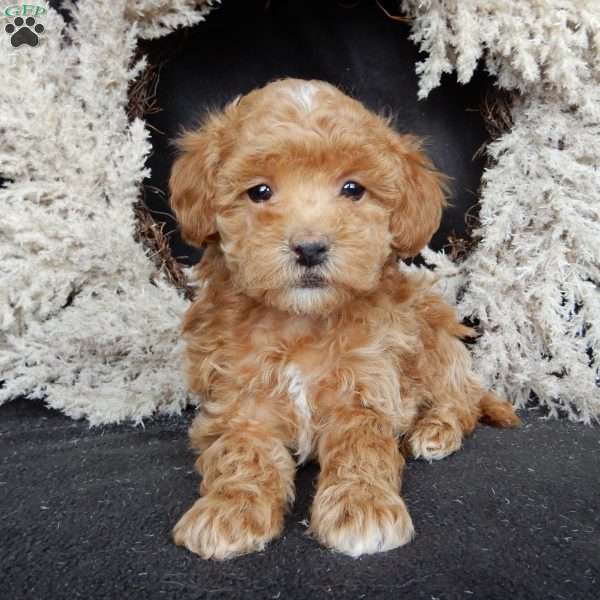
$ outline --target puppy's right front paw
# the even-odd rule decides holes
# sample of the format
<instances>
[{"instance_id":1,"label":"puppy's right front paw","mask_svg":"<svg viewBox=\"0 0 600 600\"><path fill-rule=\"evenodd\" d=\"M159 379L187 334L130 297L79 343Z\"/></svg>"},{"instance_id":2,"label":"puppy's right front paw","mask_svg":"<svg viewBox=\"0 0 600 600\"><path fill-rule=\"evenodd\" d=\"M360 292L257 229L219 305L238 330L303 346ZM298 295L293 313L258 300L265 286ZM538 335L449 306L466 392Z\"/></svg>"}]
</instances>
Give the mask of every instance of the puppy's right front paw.
<instances>
[{"instance_id":1,"label":"puppy's right front paw","mask_svg":"<svg viewBox=\"0 0 600 600\"><path fill-rule=\"evenodd\" d=\"M263 550L266 544L280 533L283 525L283 517L273 510L272 503L263 499L242 495L232 497L209 494L196 501L192 507L183 515L174 528L173 537L176 544L184 546L189 550L205 559L213 558L223 560L254 551Z\"/></svg>"}]
</instances>

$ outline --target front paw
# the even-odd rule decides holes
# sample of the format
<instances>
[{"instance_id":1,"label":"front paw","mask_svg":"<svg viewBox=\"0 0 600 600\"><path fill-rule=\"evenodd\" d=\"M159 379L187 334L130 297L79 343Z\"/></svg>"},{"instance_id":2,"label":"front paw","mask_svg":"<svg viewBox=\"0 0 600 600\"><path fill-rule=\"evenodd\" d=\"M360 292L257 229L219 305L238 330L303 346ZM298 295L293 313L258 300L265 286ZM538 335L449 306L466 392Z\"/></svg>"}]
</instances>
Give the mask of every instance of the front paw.
<instances>
[{"instance_id":1,"label":"front paw","mask_svg":"<svg viewBox=\"0 0 600 600\"><path fill-rule=\"evenodd\" d=\"M212 558L222 560L255 551L263 550L266 544L281 532L283 525L283 513L275 508L269 499L239 494L234 496L226 495L209 494L196 501L192 507L185 513L174 527L173 534L175 544L184 546L205 559Z\"/></svg>"},{"instance_id":2,"label":"front paw","mask_svg":"<svg viewBox=\"0 0 600 600\"><path fill-rule=\"evenodd\" d=\"M416 424L415 428L409 438L408 442L413 457L418 458L422 458L429 461L442 459L456 451L461 447L462 441L462 430L457 426L438 419L432 419L424 418Z\"/></svg>"},{"instance_id":3,"label":"front paw","mask_svg":"<svg viewBox=\"0 0 600 600\"><path fill-rule=\"evenodd\" d=\"M326 546L353 557L390 550L408 543L414 535L414 528L409 514L402 498L393 490L356 481L331 484L319 489L314 501L311 518L311 532Z\"/></svg>"}]
</instances>

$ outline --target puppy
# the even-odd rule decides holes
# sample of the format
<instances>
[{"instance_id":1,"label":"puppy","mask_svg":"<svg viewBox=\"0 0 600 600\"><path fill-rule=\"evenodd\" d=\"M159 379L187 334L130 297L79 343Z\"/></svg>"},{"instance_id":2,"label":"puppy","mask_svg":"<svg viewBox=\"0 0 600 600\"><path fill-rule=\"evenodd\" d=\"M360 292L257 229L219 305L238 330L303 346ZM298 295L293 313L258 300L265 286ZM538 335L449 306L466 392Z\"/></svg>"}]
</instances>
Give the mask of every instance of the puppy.
<instances>
[{"instance_id":1,"label":"puppy","mask_svg":"<svg viewBox=\"0 0 600 600\"><path fill-rule=\"evenodd\" d=\"M445 201L444 178L421 151L418 139L394 132L386 121L325 82L284 79L232 101L221 113L210 115L198 130L183 135L170 180L171 201L186 241L206 249L196 274L200 283L197 296L184 318L183 330L187 345L187 377L190 390L202 397L202 406L190 429L191 446L200 453L195 466L201 475L200 497L174 527L174 541L204 558L223 559L260 549L282 532L285 511L294 498L295 465L315 457L321 469L311 514L310 531L325 546L352 556L385 551L408 543L414 534L413 524L399 491L404 459L399 449L400 441L416 458L441 459L460 448L463 437L483 418L496 425L511 426L519 422L511 406L484 389L471 369L470 355L459 338L473 335L422 277L400 273L397 258L417 255L438 228Z\"/></svg>"}]
</instances>

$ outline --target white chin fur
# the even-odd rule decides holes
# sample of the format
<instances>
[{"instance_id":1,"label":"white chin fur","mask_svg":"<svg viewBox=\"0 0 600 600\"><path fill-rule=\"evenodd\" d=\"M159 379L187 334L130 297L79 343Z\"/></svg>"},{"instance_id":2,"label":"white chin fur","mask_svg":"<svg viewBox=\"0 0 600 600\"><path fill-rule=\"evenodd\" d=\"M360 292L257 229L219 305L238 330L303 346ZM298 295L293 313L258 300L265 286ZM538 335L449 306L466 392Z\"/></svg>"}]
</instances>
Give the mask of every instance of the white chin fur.
<instances>
[{"instance_id":1,"label":"white chin fur","mask_svg":"<svg viewBox=\"0 0 600 600\"><path fill-rule=\"evenodd\" d=\"M286 293L286 302L290 304L290 309L294 312L303 314L319 312L329 305L333 299L333 292L325 288L293 288Z\"/></svg>"}]
</instances>

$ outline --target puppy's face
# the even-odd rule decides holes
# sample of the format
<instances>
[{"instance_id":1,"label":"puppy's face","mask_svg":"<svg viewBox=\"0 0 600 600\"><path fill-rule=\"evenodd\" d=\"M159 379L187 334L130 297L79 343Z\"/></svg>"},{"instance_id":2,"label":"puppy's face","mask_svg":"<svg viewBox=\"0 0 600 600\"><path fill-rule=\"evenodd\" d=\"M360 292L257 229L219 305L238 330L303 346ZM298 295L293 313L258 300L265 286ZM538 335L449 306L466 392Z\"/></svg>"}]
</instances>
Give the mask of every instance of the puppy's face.
<instances>
[{"instance_id":1,"label":"puppy's face","mask_svg":"<svg viewBox=\"0 0 600 600\"><path fill-rule=\"evenodd\" d=\"M304 314L326 314L358 294L375 290L386 262L393 252L406 256L417 254L438 227L444 200L441 176L434 171L413 137L397 135L386 122L327 83L289 79L275 82L228 105L222 113L210 116L198 131L186 134L179 143L183 153L175 163L170 181L172 202L186 239L197 246L218 233L221 248L235 284L246 295L279 309Z\"/></svg>"}]
</instances>

